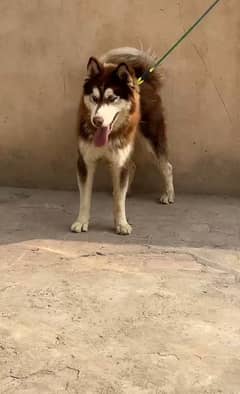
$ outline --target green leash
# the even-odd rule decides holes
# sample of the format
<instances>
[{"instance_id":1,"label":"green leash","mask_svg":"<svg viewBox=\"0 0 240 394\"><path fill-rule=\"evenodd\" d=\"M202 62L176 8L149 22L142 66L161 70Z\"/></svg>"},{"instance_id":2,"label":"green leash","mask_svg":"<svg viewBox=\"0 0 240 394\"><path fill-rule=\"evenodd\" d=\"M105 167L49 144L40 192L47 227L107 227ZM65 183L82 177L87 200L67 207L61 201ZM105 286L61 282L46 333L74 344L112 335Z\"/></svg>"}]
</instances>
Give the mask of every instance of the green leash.
<instances>
[{"instance_id":1,"label":"green leash","mask_svg":"<svg viewBox=\"0 0 240 394\"><path fill-rule=\"evenodd\" d=\"M140 85L145 81L149 74L153 72L170 54L192 31L207 15L217 4L220 0L216 0L204 13L192 26L188 29L172 47L150 68L144 72L140 78L138 78L138 84Z\"/></svg>"}]
</instances>

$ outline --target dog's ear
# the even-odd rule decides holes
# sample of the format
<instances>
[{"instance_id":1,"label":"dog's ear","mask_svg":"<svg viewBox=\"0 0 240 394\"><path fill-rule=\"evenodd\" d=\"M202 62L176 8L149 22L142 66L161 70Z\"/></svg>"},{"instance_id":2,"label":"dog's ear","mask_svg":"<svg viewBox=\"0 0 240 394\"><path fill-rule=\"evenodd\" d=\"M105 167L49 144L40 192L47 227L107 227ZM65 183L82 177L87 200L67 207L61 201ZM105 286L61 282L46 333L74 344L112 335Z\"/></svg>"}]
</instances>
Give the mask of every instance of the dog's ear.
<instances>
[{"instance_id":1,"label":"dog's ear","mask_svg":"<svg viewBox=\"0 0 240 394\"><path fill-rule=\"evenodd\" d=\"M128 84L132 84L133 80L134 72L126 63L120 63L117 68L116 71L116 73L119 79L124 82Z\"/></svg>"},{"instance_id":2,"label":"dog's ear","mask_svg":"<svg viewBox=\"0 0 240 394\"><path fill-rule=\"evenodd\" d=\"M102 72L102 68L103 68L102 64L94 57L90 57L87 66L87 70L89 77L93 77L96 76Z\"/></svg>"}]
</instances>

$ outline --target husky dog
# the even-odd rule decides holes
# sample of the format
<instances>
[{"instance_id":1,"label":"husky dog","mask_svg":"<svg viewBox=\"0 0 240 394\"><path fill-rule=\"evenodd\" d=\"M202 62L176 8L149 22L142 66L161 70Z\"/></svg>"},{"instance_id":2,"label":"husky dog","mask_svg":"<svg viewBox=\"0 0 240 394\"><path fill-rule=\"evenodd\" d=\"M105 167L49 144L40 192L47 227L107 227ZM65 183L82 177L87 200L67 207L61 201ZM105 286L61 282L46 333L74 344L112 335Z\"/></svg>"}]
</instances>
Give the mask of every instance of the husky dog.
<instances>
[{"instance_id":1,"label":"husky dog","mask_svg":"<svg viewBox=\"0 0 240 394\"><path fill-rule=\"evenodd\" d=\"M125 202L128 189L133 179L135 168L133 156L136 138L141 137L147 149L151 149L152 156L164 180L164 189L160 197L160 202L164 204L174 203L174 193L172 165L168 162L166 129L160 93L161 79L157 71L153 71L140 87L137 80L153 63L153 57L142 51L132 48L119 48L109 52L98 59L91 57L88 62L87 69L87 76L84 82L79 114L78 148L77 178L80 194L80 205L78 217L71 227L72 232L87 232L89 225L93 178L97 162L101 159L105 159L110 166L113 182L114 214L115 227L117 234L128 235L133 230L127 220L125 209Z\"/></svg>"}]
</instances>

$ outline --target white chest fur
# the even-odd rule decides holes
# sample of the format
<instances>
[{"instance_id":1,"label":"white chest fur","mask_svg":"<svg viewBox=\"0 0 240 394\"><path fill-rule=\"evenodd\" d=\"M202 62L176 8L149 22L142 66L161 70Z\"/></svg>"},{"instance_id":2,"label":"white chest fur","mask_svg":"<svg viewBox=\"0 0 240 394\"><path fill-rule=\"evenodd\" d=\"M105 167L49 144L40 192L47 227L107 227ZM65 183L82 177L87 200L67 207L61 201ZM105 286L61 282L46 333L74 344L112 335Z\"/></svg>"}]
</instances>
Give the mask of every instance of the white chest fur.
<instances>
[{"instance_id":1,"label":"white chest fur","mask_svg":"<svg viewBox=\"0 0 240 394\"><path fill-rule=\"evenodd\" d=\"M91 143L80 140L79 143L79 148L82 155L86 164L90 164L102 159L103 159L120 167L124 165L129 158L131 154L133 149L133 145L129 144L123 148L119 149L113 148L112 144L108 143L106 146L100 147L96 147Z\"/></svg>"}]
</instances>

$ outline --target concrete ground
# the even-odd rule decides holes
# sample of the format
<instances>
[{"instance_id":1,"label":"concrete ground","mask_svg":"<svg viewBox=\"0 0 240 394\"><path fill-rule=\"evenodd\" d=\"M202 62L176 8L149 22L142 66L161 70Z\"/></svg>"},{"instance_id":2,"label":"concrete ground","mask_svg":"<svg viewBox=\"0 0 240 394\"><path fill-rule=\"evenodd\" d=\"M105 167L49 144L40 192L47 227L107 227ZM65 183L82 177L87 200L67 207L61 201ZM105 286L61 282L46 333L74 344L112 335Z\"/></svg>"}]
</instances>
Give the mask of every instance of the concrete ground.
<instances>
[{"instance_id":1,"label":"concrete ground","mask_svg":"<svg viewBox=\"0 0 240 394\"><path fill-rule=\"evenodd\" d=\"M94 194L92 225L88 234L71 234L68 229L77 214L78 198L77 193L37 191L10 189L0 189L0 393L45 393L49 394L72 393L132 394L189 393L240 393L240 199L199 196L179 196L174 206L160 206L149 196L133 197L128 200L127 209L134 231L130 237L116 236L112 230L111 199L109 195Z\"/></svg>"}]
</instances>

